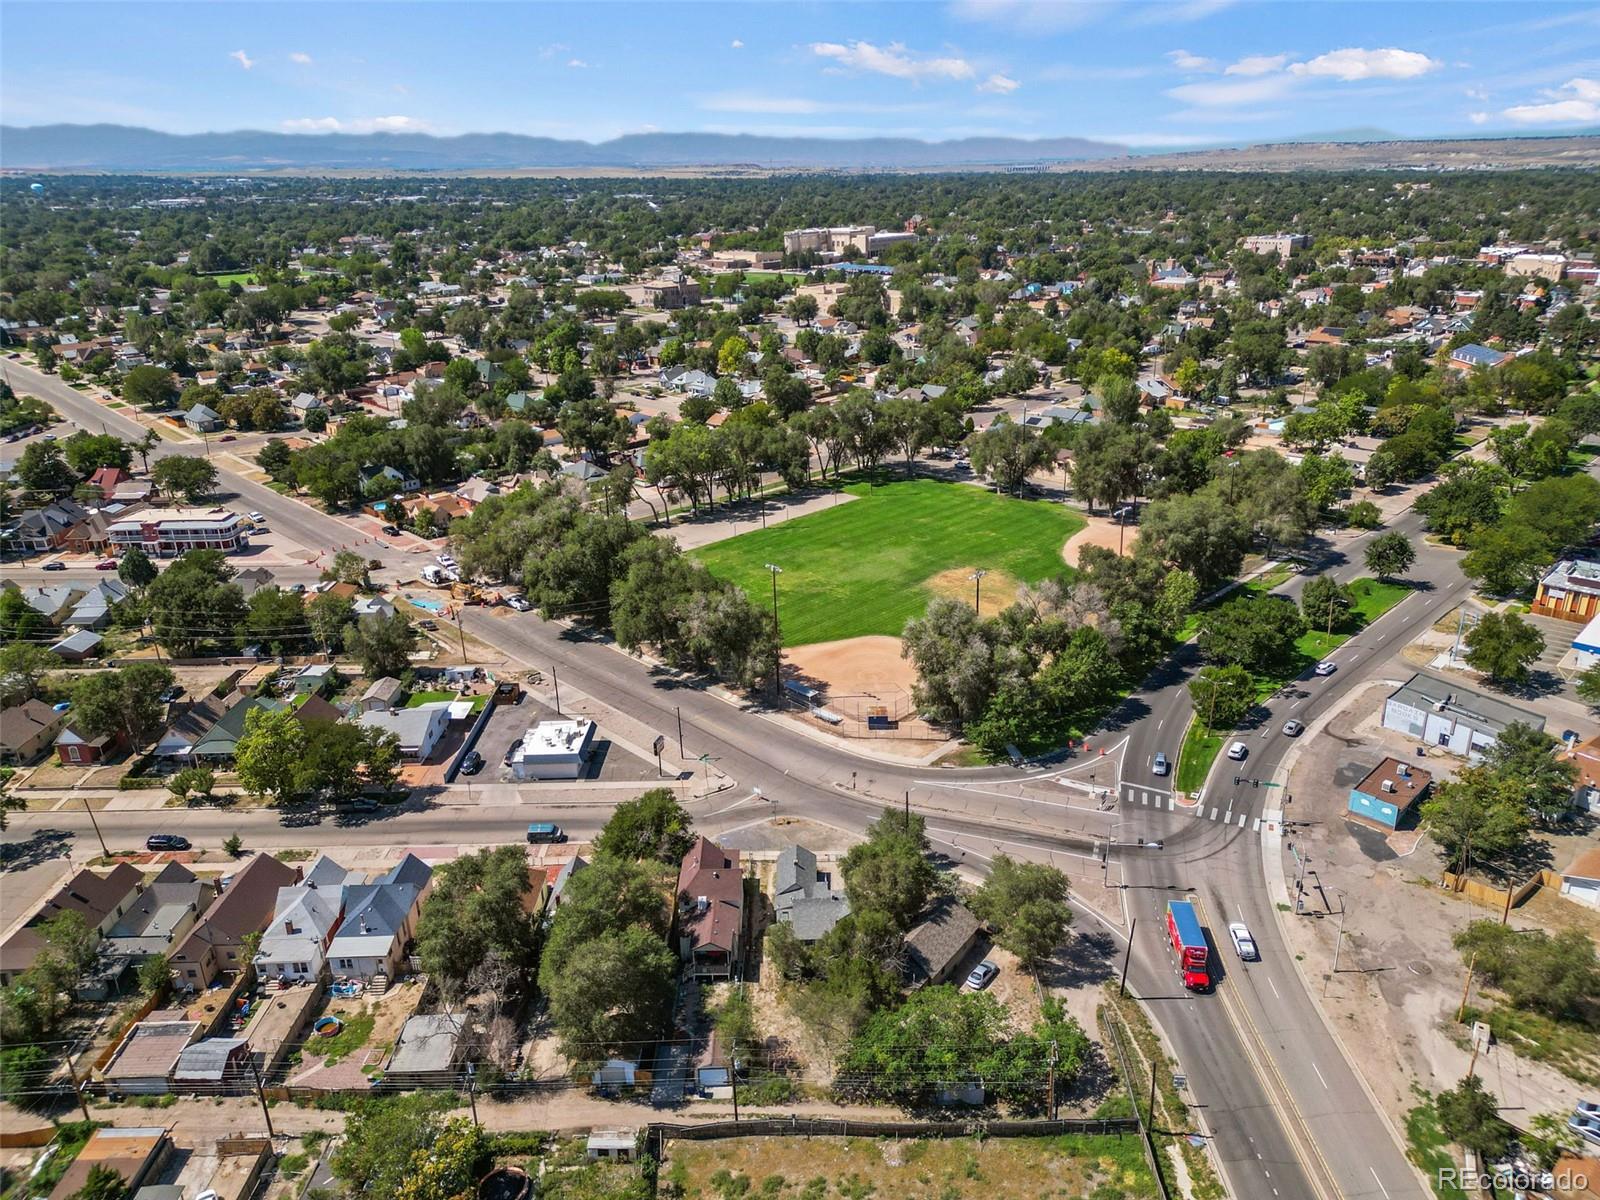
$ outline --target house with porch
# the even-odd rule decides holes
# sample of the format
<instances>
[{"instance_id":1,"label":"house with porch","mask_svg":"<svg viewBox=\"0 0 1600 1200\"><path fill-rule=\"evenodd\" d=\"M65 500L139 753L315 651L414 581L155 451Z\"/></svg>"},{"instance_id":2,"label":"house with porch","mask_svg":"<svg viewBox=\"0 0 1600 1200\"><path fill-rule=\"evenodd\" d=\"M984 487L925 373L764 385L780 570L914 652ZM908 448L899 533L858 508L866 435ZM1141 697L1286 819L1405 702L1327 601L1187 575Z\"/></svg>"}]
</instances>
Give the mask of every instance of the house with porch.
<instances>
[{"instance_id":1,"label":"house with porch","mask_svg":"<svg viewBox=\"0 0 1600 1200\"><path fill-rule=\"evenodd\" d=\"M679 951L689 976L701 979L728 979L734 976L743 951L743 874L738 850L725 850L701 835L681 863L677 888L677 916Z\"/></svg>"}]
</instances>

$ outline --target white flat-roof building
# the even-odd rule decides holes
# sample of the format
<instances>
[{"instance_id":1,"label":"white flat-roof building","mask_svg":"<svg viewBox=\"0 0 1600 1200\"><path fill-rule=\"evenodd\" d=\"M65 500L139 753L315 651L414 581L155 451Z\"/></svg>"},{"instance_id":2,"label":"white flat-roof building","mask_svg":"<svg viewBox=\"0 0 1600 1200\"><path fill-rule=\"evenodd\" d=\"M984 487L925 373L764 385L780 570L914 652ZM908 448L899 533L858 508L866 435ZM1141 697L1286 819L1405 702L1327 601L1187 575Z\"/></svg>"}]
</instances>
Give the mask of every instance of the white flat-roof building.
<instances>
[{"instance_id":1,"label":"white flat-roof building","mask_svg":"<svg viewBox=\"0 0 1600 1200\"><path fill-rule=\"evenodd\" d=\"M136 545L150 555L175 556L193 549L212 549L233 552L248 544L239 516L229 509L217 507L153 510L111 524L107 533L114 553L121 553Z\"/></svg>"},{"instance_id":2,"label":"white flat-roof building","mask_svg":"<svg viewBox=\"0 0 1600 1200\"><path fill-rule=\"evenodd\" d=\"M513 777L519 780L558 780L579 779L583 773L592 748L595 726L593 721L585 719L544 721L526 731L521 743L512 749L509 763Z\"/></svg>"},{"instance_id":3,"label":"white flat-roof building","mask_svg":"<svg viewBox=\"0 0 1600 1200\"><path fill-rule=\"evenodd\" d=\"M358 718L359 725L381 729L397 736L403 757L421 762L426 762L447 729L450 715L448 702L434 702L416 706L389 711L381 710L363 712Z\"/></svg>"}]
</instances>

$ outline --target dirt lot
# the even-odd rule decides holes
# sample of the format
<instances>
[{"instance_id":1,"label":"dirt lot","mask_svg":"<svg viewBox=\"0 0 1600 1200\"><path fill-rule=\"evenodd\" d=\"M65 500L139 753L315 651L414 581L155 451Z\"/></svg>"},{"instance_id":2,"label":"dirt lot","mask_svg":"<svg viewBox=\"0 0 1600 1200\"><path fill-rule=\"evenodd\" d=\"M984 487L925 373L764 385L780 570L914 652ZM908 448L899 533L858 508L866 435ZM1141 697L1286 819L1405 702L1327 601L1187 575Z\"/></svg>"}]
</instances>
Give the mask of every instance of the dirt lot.
<instances>
[{"instance_id":1,"label":"dirt lot","mask_svg":"<svg viewBox=\"0 0 1600 1200\"><path fill-rule=\"evenodd\" d=\"M844 718L843 726L827 726L795 709L796 719L837 734L844 730L855 736L870 736L875 749L885 753L917 756L927 752L934 743L945 740L945 734L917 717L913 694L917 674L911 662L901 656L901 641L895 637L873 635L794 647L783 652L788 676L821 690L825 707ZM894 731L868 731L866 722L870 709L881 708L899 723ZM984 609L989 610L989 589L985 580Z\"/></svg>"},{"instance_id":2,"label":"dirt lot","mask_svg":"<svg viewBox=\"0 0 1600 1200\"><path fill-rule=\"evenodd\" d=\"M1385 754L1394 754L1433 772L1436 782L1453 774L1462 761L1434 753L1417 761L1410 740L1376 726L1375 710L1386 686L1378 683L1359 692L1322 733L1307 738L1289 781L1295 827L1290 840L1306 858L1307 917L1284 919L1285 936L1337 1032L1349 1049L1367 1049L1354 1057L1373 1091L1397 1123L1414 1103L1413 1082L1433 1092L1456 1083L1469 1067L1470 1050L1456 1019L1466 970L1450 937L1471 921L1500 917L1439 886L1440 861L1431 841L1415 830L1389 836L1344 820L1349 788ZM1529 1115L1571 1106L1584 1090L1547 1064L1513 1054L1506 1044L1497 1044L1477 1062L1477 1071L1508 1109ZM1554 928L1580 918L1563 911L1575 907L1553 895L1545 895L1511 912L1511 923L1518 928ZM1349 906L1338 974L1331 972L1341 904ZM1286 848L1286 868L1292 881L1296 867Z\"/></svg>"},{"instance_id":3,"label":"dirt lot","mask_svg":"<svg viewBox=\"0 0 1600 1200\"><path fill-rule=\"evenodd\" d=\"M1137 534L1137 527L1131 524L1123 526L1110 517L1096 515L1080 514L1089 523L1065 542L1062 551L1063 559L1071 566L1078 566L1081 552L1085 546L1098 546L1115 551L1129 548Z\"/></svg>"},{"instance_id":4,"label":"dirt lot","mask_svg":"<svg viewBox=\"0 0 1600 1200\"><path fill-rule=\"evenodd\" d=\"M957 1200L970 1197L985 1200L1078 1200L1091 1194L1135 1198L1157 1195L1135 1135L1041 1139L925 1140L806 1138L747 1138L708 1142L673 1142L663 1172L688 1200L717 1198L749 1192L776 1200L862 1200L866 1197L922 1197Z\"/></svg>"}]
</instances>

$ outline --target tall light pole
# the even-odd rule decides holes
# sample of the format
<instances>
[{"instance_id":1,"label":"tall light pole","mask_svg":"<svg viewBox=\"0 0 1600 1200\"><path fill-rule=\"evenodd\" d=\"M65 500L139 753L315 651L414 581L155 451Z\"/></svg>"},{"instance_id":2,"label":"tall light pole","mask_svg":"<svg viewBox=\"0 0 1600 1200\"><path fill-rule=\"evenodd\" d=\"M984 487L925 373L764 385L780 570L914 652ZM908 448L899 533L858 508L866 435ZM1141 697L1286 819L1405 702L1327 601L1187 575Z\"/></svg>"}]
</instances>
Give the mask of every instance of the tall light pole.
<instances>
[{"instance_id":1,"label":"tall light pole","mask_svg":"<svg viewBox=\"0 0 1600 1200\"><path fill-rule=\"evenodd\" d=\"M975 582L975 594L974 605L975 613L981 617L981 582L988 572L984 569L977 569L969 576Z\"/></svg>"},{"instance_id":2,"label":"tall light pole","mask_svg":"<svg viewBox=\"0 0 1600 1200\"><path fill-rule=\"evenodd\" d=\"M781 699L781 628L779 620L778 599L778 577L784 570L776 564L768 563L764 564L771 574L772 586L772 599L774 626L774 701Z\"/></svg>"},{"instance_id":3,"label":"tall light pole","mask_svg":"<svg viewBox=\"0 0 1600 1200\"><path fill-rule=\"evenodd\" d=\"M1340 889L1333 889L1339 897L1341 902L1339 927L1336 939L1336 947L1331 974L1338 974L1340 955L1347 911L1346 894Z\"/></svg>"}]
</instances>

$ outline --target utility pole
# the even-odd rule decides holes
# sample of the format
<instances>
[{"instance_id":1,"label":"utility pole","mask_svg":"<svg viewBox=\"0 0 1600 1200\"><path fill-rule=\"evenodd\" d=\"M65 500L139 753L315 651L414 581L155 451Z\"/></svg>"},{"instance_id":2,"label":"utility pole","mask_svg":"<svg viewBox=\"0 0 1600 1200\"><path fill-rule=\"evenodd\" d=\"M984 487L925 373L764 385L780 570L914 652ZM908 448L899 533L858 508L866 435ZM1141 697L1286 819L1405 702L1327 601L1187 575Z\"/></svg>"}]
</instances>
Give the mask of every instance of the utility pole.
<instances>
[{"instance_id":1,"label":"utility pole","mask_svg":"<svg viewBox=\"0 0 1600 1200\"><path fill-rule=\"evenodd\" d=\"M729 1067L732 1092L734 1118L735 1124L739 1122L738 1080L737 1074L738 1066L738 1044L735 1040L731 1045L730 1063Z\"/></svg>"},{"instance_id":2,"label":"utility pole","mask_svg":"<svg viewBox=\"0 0 1600 1200\"><path fill-rule=\"evenodd\" d=\"M260 1103L269 1139L275 1137L273 1126L261 1076L253 1055L249 1055L249 1061L256 1092Z\"/></svg>"},{"instance_id":3,"label":"utility pole","mask_svg":"<svg viewBox=\"0 0 1600 1200\"><path fill-rule=\"evenodd\" d=\"M1332 970L1333 975L1338 973L1340 956L1347 912L1346 895L1342 892L1337 892L1341 901L1340 922L1336 939L1336 947Z\"/></svg>"},{"instance_id":4,"label":"utility pole","mask_svg":"<svg viewBox=\"0 0 1600 1200\"><path fill-rule=\"evenodd\" d=\"M82 1092L80 1088L73 1064L72 1053L70 1049L64 1056L64 1062L69 1078L74 1097L79 1106L85 1122L91 1121L92 1119Z\"/></svg>"},{"instance_id":5,"label":"utility pole","mask_svg":"<svg viewBox=\"0 0 1600 1200\"><path fill-rule=\"evenodd\" d=\"M1151 1061L1150 1084L1149 1115L1149 1124L1154 1127L1155 1107L1157 1088L1157 1068L1156 1063Z\"/></svg>"},{"instance_id":6,"label":"utility pole","mask_svg":"<svg viewBox=\"0 0 1600 1200\"><path fill-rule=\"evenodd\" d=\"M1049 1047L1048 1066L1048 1090L1047 1109L1050 1121L1056 1119L1056 1091L1055 1084L1056 1068L1058 1060L1058 1046L1056 1041L1052 1040Z\"/></svg>"},{"instance_id":7,"label":"utility pole","mask_svg":"<svg viewBox=\"0 0 1600 1200\"><path fill-rule=\"evenodd\" d=\"M467 1090L470 1108L475 1127L481 1128L481 1124L476 1107L475 1094L475 1083L476 1063L470 1062L466 1065L467 1075Z\"/></svg>"},{"instance_id":8,"label":"utility pole","mask_svg":"<svg viewBox=\"0 0 1600 1200\"><path fill-rule=\"evenodd\" d=\"M768 562L765 566L771 574L774 629L774 697L775 701L779 698L781 685L781 627L779 622L778 599L778 578L783 569L777 565Z\"/></svg>"},{"instance_id":9,"label":"utility pole","mask_svg":"<svg viewBox=\"0 0 1600 1200\"><path fill-rule=\"evenodd\" d=\"M1131 921L1128 942L1119 981L1119 995L1126 996L1126 979L1130 963L1133 940L1137 925L1137 918L1133 917Z\"/></svg>"},{"instance_id":10,"label":"utility pole","mask_svg":"<svg viewBox=\"0 0 1600 1200\"><path fill-rule=\"evenodd\" d=\"M909 798L909 790L905 791L904 810L904 826L905 830L909 835L910 827Z\"/></svg>"},{"instance_id":11,"label":"utility pole","mask_svg":"<svg viewBox=\"0 0 1600 1200\"><path fill-rule=\"evenodd\" d=\"M678 738L680 750L680 758L685 758L686 754L684 747L683 727L681 713L681 706L675 706L675 710L677 722Z\"/></svg>"},{"instance_id":12,"label":"utility pole","mask_svg":"<svg viewBox=\"0 0 1600 1200\"><path fill-rule=\"evenodd\" d=\"M457 627L461 654L464 666L468 660L464 639L464 632L462 626L462 619L461 606L457 606L454 610L454 617Z\"/></svg>"},{"instance_id":13,"label":"utility pole","mask_svg":"<svg viewBox=\"0 0 1600 1200\"><path fill-rule=\"evenodd\" d=\"M109 859L110 855L93 810L86 795L80 793L80 798L87 814L88 814L102 850L103 856Z\"/></svg>"},{"instance_id":14,"label":"utility pole","mask_svg":"<svg viewBox=\"0 0 1600 1200\"><path fill-rule=\"evenodd\" d=\"M554 689L554 694L555 706L558 716L562 715L559 693L559 682L554 664L552 664L551 671L551 676Z\"/></svg>"},{"instance_id":15,"label":"utility pole","mask_svg":"<svg viewBox=\"0 0 1600 1200\"><path fill-rule=\"evenodd\" d=\"M984 569L977 569L969 576L975 583L974 613L981 616L981 582L988 572Z\"/></svg>"},{"instance_id":16,"label":"utility pole","mask_svg":"<svg viewBox=\"0 0 1600 1200\"><path fill-rule=\"evenodd\" d=\"M1476 951L1474 951L1469 959L1462 996L1456 1020L1458 1024L1464 1019L1476 960Z\"/></svg>"}]
</instances>

